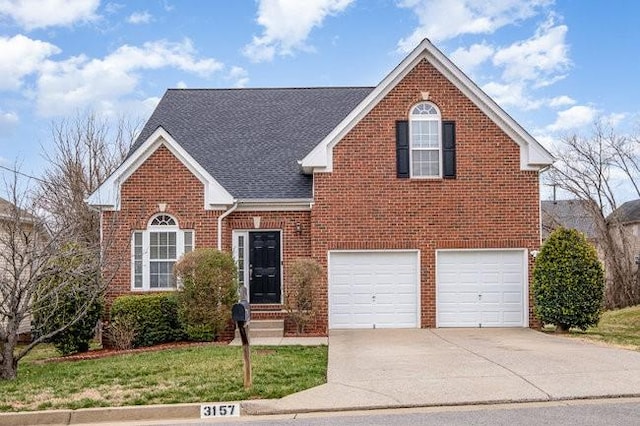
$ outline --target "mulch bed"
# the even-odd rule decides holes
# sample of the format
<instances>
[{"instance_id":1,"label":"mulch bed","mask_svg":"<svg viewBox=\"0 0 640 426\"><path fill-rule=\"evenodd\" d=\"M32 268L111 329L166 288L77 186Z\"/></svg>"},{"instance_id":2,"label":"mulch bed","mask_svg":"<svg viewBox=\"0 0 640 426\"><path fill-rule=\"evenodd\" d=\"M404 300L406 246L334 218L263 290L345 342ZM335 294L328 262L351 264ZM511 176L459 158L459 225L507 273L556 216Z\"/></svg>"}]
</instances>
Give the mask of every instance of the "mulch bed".
<instances>
[{"instance_id":1,"label":"mulch bed","mask_svg":"<svg viewBox=\"0 0 640 426\"><path fill-rule=\"evenodd\" d=\"M88 351L88 352L64 356L48 358L43 360L36 361L36 363L64 362L67 361L78 361L103 358L127 354L132 354L144 352L151 352L171 349L195 347L210 346L226 346L230 342L172 342L157 345L126 350L110 349L97 349Z\"/></svg>"}]
</instances>

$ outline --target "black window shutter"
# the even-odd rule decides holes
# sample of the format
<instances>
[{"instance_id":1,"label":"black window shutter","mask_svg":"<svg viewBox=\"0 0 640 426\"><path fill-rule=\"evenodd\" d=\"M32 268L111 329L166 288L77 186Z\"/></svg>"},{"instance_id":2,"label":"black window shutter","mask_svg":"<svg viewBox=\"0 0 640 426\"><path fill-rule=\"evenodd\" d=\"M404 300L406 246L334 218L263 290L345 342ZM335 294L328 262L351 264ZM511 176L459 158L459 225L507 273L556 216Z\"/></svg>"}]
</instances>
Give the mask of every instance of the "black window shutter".
<instances>
[{"instance_id":1,"label":"black window shutter","mask_svg":"<svg viewBox=\"0 0 640 426\"><path fill-rule=\"evenodd\" d=\"M410 178L409 159L409 142L408 121L396 121L396 145L397 167L397 178Z\"/></svg>"},{"instance_id":2,"label":"black window shutter","mask_svg":"<svg viewBox=\"0 0 640 426\"><path fill-rule=\"evenodd\" d=\"M442 121L443 149L442 153L443 157L443 178L456 178L456 158L455 125L455 121Z\"/></svg>"}]
</instances>

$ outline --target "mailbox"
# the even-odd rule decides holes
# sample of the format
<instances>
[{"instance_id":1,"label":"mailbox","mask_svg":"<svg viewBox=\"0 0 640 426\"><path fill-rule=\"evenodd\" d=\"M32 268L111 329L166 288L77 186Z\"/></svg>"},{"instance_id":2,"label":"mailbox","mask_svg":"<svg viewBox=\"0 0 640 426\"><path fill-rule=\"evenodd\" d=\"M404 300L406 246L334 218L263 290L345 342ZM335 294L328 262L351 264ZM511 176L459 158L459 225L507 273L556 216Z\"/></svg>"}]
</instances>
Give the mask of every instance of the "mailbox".
<instances>
[{"instance_id":1,"label":"mailbox","mask_svg":"<svg viewBox=\"0 0 640 426\"><path fill-rule=\"evenodd\" d=\"M250 319L250 307L248 301L243 300L237 303L232 306L232 319L237 322L249 323Z\"/></svg>"}]
</instances>

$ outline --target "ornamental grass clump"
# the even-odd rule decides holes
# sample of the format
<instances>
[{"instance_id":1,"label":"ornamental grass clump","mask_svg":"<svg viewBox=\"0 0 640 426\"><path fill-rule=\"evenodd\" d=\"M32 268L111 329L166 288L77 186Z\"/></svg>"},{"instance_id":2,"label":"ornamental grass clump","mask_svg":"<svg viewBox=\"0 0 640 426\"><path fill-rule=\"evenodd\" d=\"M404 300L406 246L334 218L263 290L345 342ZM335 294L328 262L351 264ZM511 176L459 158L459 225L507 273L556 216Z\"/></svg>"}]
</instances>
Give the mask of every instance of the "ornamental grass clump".
<instances>
[{"instance_id":1,"label":"ornamental grass clump","mask_svg":"<svg viewBox=\"0 0 640 426\"><path fill-rule=\"evenodd\" d=\"M588 242L583 234L576 230L559 228L550 235L543 245L536 259L533 275L534 313L545 324L554 324L558 332L568 331L572 327L583 330L598 324L603 307L605 283L603 267L597 256L596 249Z\"/></svg>"}]
</instances>

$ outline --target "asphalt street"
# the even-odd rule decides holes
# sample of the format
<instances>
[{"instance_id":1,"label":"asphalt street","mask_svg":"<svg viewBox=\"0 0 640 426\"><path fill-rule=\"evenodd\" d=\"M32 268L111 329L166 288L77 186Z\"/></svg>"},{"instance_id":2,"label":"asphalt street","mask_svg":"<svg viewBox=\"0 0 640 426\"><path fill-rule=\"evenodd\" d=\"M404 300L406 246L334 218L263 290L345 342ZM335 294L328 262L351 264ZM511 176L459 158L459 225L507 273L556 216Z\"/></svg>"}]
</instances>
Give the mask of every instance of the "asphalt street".
<instances>
[{"instance_id":1,"label":"asphalt street","mask_svg":"<svg viewBox=\"0 0 640 426\"><path fill-rule=\"evenodd\" d=\"M171 426L188 425L211 425L226 426L251 425L303 425L314 426L337 425L344 426L367 425L454 425L489 425L493 426L534 425L580 425L584 426L619 425L640 425L640 398L626 398L622 399L582 400L510 404L449 407L439 407L408 409L394 409L351 412L337 412L273 416L243 417L229 421L221 420L172 422L168 423L159 422L135 423L139 425Z\"/></svg>"}]
</instances>

